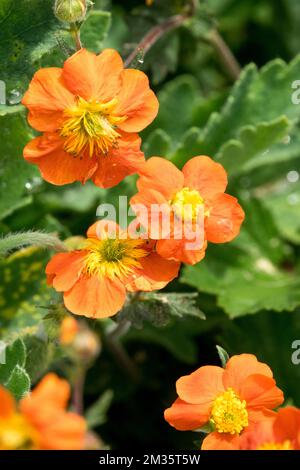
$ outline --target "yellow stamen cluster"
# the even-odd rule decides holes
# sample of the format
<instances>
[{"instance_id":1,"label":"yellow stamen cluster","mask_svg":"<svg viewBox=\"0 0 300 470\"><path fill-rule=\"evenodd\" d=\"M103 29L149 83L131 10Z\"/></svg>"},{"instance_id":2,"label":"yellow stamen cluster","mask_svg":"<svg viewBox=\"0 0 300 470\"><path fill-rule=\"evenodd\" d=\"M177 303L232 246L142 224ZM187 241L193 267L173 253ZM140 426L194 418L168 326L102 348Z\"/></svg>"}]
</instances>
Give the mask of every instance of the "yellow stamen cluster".
<instances>
[{"instance_id":1,"label":"yellow stamen cluster","mask_svg":"<svg viewBox=\"0 0 300 470\"><path fill-rule=\"evenodd\" d=\"M171 203L175 214L183 220L190 220L195 221L197 218L201 210L203 210L204 200L200 194L197 190L191 189L185 187L177 192L175 196L170 203Z\"/></svg>"},{"instance_id":2,"label":"yellow stamen cluster","mask_svg":"<svg viewBox=\"0 0 300 470\"><path fill-rule=\"evenodd\" d=\"M138 239L139 240L131 239L107 238L103 240L91 239L87 240L85 249L88 251L85 262L84 272L90 276L94 276L107 277L111 279L124 277L129 275L137 268L141 268L140 259L147 256L148 252L141 247L145 243L144 240Z\"/></svg>"},{"instance_id":3,"label":"yellow stamen cluster","mask_svg":"<svg viewBox=\"0 0 300 470\"><path fill-rule=\"evenodd\" d=\"M65 151L75 156L82 155L87 149L91 158L94 155L99 156L107 153L111 147L116 146L117 141L120 136L116 129L117 125L125 120L127 117L119 117L112 115L117 102L116 98L106 103L100 103L97 101L87 101L82 98L79 98L76 106L65 110L64 114L65 120L60 130L60 134L64 139L64 147Z\"/></svg>"},{"instance_id":4,"label":"yellow stamen cluster","mask_svg":"<svg viewBox=\"0 0 300 470\"><path fill-rule=\"evenodd\" d=\"M37 434L36 432L25 419L22 415L16 413L6 419L0 419L0 450L32 450L37 448Z\"/></svg>"},{"instance_id":5,"label":"yellow stamen cluster","mask_svg":"<svg viewBox=\"0 0 300 470\"><path fill-rule=\"evenodd\" d=\"M265 443L257 448L257 450L294 450L292 444L290 440L286 440L280 443L270 442Z\"/></svg>"},{"instance_id":6,"label":"yellow stamen cluster","mask_svg":"<svg viewBox=\"0 0 300 470\"><path fill-rule=\"evenodd\" d=\"M217 431L221 433L240 434L243 429L248 426L248 413L246 407L246 401L240 399L233 389L228 388L224 393L216 398L213 403L211 413L211 421Z\"/></svg>"}]
</instances>

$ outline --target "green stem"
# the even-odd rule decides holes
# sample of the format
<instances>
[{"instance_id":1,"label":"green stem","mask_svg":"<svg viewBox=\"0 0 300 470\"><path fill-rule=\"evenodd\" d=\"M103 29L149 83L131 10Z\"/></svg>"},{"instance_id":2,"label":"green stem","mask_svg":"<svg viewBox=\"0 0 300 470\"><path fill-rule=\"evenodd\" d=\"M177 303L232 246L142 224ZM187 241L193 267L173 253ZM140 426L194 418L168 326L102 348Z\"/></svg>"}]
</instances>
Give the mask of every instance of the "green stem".
<instances>
[{"instance_id":1,"label":"green stem","mask_svg":"<svg viewBox=\"0 0 300 470\"><path fill-rule=\"evenodd\" d=\"M78 50L82 49L82 46L80 34L80 29L75 23L71 28L71 34L74 40L77 51Z\"/></svg>"},{"instance_id":2,"label":"green stem","mask_svg":"<svg viewBox=\"0 0 300 470\"><path fill-rule=\"evenodd\" d=\"M22 248L28 246L36 246L48 249L53 249L57 251L67 251L66 247L59 239L56 235L45 233L40 232L28 231L29 232L24 232L9 234L2 238L0 238L0 255L5 255L13 250Z\"/></svg>"}]
</instances>

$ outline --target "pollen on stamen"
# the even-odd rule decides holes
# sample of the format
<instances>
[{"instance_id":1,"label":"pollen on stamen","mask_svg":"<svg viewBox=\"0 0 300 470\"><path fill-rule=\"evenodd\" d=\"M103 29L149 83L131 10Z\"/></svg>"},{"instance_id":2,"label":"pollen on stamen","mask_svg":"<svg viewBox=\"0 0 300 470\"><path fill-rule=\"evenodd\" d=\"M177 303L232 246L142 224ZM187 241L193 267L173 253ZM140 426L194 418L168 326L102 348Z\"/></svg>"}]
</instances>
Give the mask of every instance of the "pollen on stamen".
<instances>
[{"instance_id":1,"label":"pollen on stamen","mask_svg":"<svg viewBox=\"0 0 300 470\"><path fill-rule=\"evenodd\" d=\"M135 269L141 268L140 259L147 256L148 252L142 248L145 240L127 239L113 239L107 238L102 240L92 239L87 239L85 250L88 252L85 260L84 272L89 276L107 277L111 279L125 277L133 273Z\"/></svg>"},{"instance_id":2,"label":"pollen on stamen","mask_svg":"<svg viewBox=\"0 0 300 470\"><path fill-rule=\"evenodd\" d=\"M127 116L119 117L114 115L113 112L117 102L116 98L106 103L100 103L96 101L87 101L82 98L79 98L76 106L64 111L65 120L60 130L60 134L64 139L64 148L66 152L74 156L77 156L87 151L90 157L97 156L106 155L112 147L115 147L120 136L117 130L117 125L125 120Z\"/></svg>"}]
</instances>

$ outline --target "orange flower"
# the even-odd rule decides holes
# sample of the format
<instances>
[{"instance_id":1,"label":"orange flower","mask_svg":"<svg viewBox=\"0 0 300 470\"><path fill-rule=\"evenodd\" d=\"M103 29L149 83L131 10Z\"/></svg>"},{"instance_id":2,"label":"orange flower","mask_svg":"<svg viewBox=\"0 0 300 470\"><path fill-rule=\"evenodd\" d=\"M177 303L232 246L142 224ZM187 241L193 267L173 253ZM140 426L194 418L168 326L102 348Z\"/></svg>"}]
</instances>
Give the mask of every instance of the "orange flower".
<instances>
[{"instance_id":1,"label":"orange flower","mask_svg":"<svg viewBox=\"0 0 300 470\"><path fill-rule=\"evenodd\" d=\"M277 414L271 419L257 423L250 428L241 438L241 450L300 450L300 410L293 407L287 407L279 410Z\"/></svg>"},{"instance_id":2,"label":"orange flower","mask_svg":"<svg viewBox=\"0 0 300 470\"><path fill-rule=\"evenodd\" d=\"M100 221L90 227L87 233L87 239L81 249L67 253L61 253L54 256L47 266L46 271L48 281L58 292L64 292L64 300L66 308L75 314L98 318L109 317L117 313L125 303L127 291L150 291L163 288L178 275L180 263L166 260L157 254L153 242L149 243L141 238L131 238L129 232L121 230L119 226L113 222Z\"/></svg>"},{"instance_id":3,"label":"orange flower","mask_svg":"<svg viewBox=\"0 0 300 470\"><path fill-rule=\"evenodd\" d=\"M203 450L217 449L230 450L239 448L241 437L247 428L254 423L267 419L273 415L272 409L280 405L284 399L282 391L276 387L272 372L266 364L259 362L254 355L246 354L240 354L232 357L228 362L225 369L215 366L204 366L187 376L182 377L177 381L176 386L179 397L170 408L165 411L165 418L167 422L179 430L196 430L209 423L215 429L204 440L202 446Z\"/></svg>"},{"instance_id":4,"label":"orange flower","mask_svg":"<svg viewBox=\"0 0 300 470\"><path fill-rule=\"evenodd\" d=\"M151 238L158 238L157 250L160 255L168 259L173 259L192 264L200 261L205 256L206 242L222 243L230 241L238 235L244 218L244 213L236 198L224 193L227 185L227 176L223 167L206 156L199 156L191 159L187 162L181 171L174 166L171 162L159 157L153 157L148 160L141 171L137 185L139 192L132 198L130 203L142 225L151 227L152 233ZM176 238L174 229L175 219L189 221L194 233L203 232L203 238L198 241L192 249L188 247L186 237ZM170 231L168 232L162 228L162 224L154 234L152 229L153 223L149 215L155 204L164 206L163 212L167 219L171 219ZM148 210L147 216L139 210L138 204L145 206Z\"/></svg>"},{"instance_id":5,"label":"orange flower","mask_svg":"<svg viewBox=\"0 0 300 470\"><path fill-rule=\"evenodd\" d=\"M28 120L32 127L44 134L32 140L24 149L24 156L27 161L38 165L44 179L52 184L61 185L78 181L84 183L91 178L99 187L110 187L119 183L125 176L137 172L145 160L140 148L141 140L137 134L153 121L158 111L158 100L149 87L148 77L142 72L132 69L124 70L121 56L113 49L106 49L99 56L82 49L66 60L63 68L50 68L40 69L34 76L22 102L29 110Z\"/></svg>"},{"instance_id":6,"label":"orange flower","mask_svg":"<svg viewBox=\"0 0 300 470\"><path fill-rule=\"evenodd\" d=\"M0 450L23 450L27 449L38 450L78 450L83 449L86 429L85 420L76 414L67 412L66 408L70 395L70 389L69 385L66 381L59 378L54 374L50 373L38 384L31 394L22 399L17 407L15 401L9 392L4 388L0 386Z\"/></svg>"},{"instance_id":7,"label":"orange flower","mask_svg":"<svg viewBox=\"0 0 300 470\"><path fill-rule=\"evenodd\" d=\"M72 343L79 332L80 331L80 327L78 321L74 318L72 316L68 316L63 319L60 329L60 343L64 345L68 345Z\"/></svg>"}]
</instances>

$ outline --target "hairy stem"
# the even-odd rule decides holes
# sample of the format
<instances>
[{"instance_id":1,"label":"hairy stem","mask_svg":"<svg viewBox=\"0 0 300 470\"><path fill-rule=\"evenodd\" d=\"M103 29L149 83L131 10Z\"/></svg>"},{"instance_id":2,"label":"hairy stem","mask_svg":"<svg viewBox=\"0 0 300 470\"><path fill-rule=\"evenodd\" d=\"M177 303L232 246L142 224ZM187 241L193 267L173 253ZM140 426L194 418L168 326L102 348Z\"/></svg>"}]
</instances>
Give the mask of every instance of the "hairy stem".
<instances>
[{"instance_id":1,"label":"hairy stem","mask_svg":"<svg viewBox=\"0 0 300 470\"><path fill-rule=\"evenodd\" d=\"M167 19L160 24L154 27L145 35L125 61L123 66L128 67L138 55L138 54L142 53L144 56L158 40L166 34L180 26L195 13L196 5L196 0L191 0L191 1L185 13L175 15Z\"/></svg>"},{"instance_id":2,"label":"hairy stem","mask_svg":"<svg viewBox=\"0 0 300 470\"><path fill-rule=\"evenodd\" d=\"M208 42L214 47L230 77L235 81L239 77L241 70L240 66L232 52L222 37L216 29L214 29L208 34L207 38Z\"/></svg>"},{"instance_id":3,"label":"hairy stem","mask_svg":"<svg viewBox=\"0 0 300 470\"><path fill-rule=\"evenodd\" d=\"M56 235L41 232L29 231L25 232L15 233L9 234L2 238L0 238L0 255L5 255L13 250L22 248L28 246L36 246L44 248L53 249L57 251L67 251L66 247L59 239Z\"/></svg>"},{"instance_id":4,"label":"hairy stem","mask_svg":"<svg viewBox=\"0 0 300 470\"><path fill-rule=\"evenodd\" d=\"M139 382L139 371L135 364L131 359L127 352L123 346L120 340L123 335L128 331L131 325L130 321L123 319L115 326L113 330L108 333L106 337L106 343L108 348L115 358L122 369L124 369L133 382Z\"/></svg>"},{"instance_id":5,"label":"hairy stem","mask_svg":"<svg viewBox=\"0 0 300 470\"><path fill-rule=\"evenodd\" d=\"M71 29L71 34L75 43L75 44L77 51L83 48L82 47L82 46L80 34L80 28L76 25L74 25Z\"/></svg>"},{"instance_id":6,"label":"hairy stem","mask_svg":"<svg viewBox=\"0 0 300 470\"><path fill-rule=\"evenodd\" d=\"M86 372L84 368L80 368L78 372L78 374L75 380L73 391L73 399L72 403L74 411L79 415L83 415L84 409L84 386L85 382Z\"/></svg>"}]
</instances>

